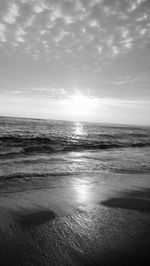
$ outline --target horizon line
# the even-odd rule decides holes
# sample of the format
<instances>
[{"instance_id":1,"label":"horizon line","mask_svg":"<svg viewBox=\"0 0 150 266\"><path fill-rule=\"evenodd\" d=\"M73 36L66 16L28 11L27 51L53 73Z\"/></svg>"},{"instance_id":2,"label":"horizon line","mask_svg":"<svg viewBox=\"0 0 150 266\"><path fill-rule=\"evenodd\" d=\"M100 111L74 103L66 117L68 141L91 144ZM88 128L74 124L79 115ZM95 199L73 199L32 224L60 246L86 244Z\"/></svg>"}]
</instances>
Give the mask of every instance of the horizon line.
<instances>
[{"instance_id":1,"label":"horizon line","mask_svg":"<svg viewBox=\"0 0 150 266\"><path fill-rule=\"evenodd\" d=\"M120 126L124 126L139 127L139 126L144 127L150 127L150 124L136 124L116 123L103 122L93 121L84 121L70 120L60 119L50 118L46 118L32 117L28 117L12 116L4 115L0 115L0 118L7 118L22 119L38 120L47 120L47 121L49 120L66 122L79 123L91 123L96 124L109 125Z\"/></svg>"}]
</instances>

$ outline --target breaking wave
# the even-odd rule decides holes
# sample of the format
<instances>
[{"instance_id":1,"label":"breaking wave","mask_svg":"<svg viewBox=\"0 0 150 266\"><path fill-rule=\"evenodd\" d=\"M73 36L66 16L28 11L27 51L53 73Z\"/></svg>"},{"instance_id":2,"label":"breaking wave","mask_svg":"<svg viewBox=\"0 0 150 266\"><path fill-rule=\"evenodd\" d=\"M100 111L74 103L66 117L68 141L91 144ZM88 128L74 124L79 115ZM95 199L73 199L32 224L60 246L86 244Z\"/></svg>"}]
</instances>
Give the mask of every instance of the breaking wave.
<instances>
[{"instance_id":1,"label":"breaking wave","mask_svg":"<svg viewBox=\"0 0 150 266\"><path fill-rule=\"evenodd\" d=\"M15 179L21 179L30 178L51 177L62 177L71 175L76 174L77 176L77 173L69 172L50 172L52 173L47 172L43 173L42 171L42 173L36 172L25 173L19 172L21 173L16 173L8 174L1 176L0 175L0 180L3 181Z\"/></svg>"},{"instance_id":2,"label":"breaking wave","mask_svg":"<svg viewBox=\"0 0 150 266\"><path fill-rule=\"evenodd\" d=\"M62 137L53 139L46 137L37 137L25 138L10 136L4 136L0 138L1 149L0 152L0 157L3 158L7 157L11 158L15 156L21 156L35 154L42 154L44 153L49 154L59 152L71 152L89 150L101 150L110 149L133 148L139 148L146 147L150 146L150 141L147 139L142 139L140 142L138 138L137 142L134 138L127 140L123 138L121 139L117 138L115 139L110 136L105 140L104 136L101 137L102 140L85 139L61 138Z\"/></svg>"}]
</instances>

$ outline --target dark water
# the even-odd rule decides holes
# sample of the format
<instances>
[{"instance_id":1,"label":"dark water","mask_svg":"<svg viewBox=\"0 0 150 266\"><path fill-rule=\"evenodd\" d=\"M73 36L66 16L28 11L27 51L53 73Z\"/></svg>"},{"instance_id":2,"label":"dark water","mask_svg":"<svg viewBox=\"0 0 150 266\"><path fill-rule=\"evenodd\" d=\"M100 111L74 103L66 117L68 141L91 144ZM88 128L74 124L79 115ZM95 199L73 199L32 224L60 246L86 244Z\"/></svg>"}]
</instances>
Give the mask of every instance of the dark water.
<instances>
[{"instance_id":1,"label":"dark water","mask_svg":"<svg viewBox=\"0 0 150 266\"><path fill-rule=\"evenodd\" d=\"M111 178L115 177L119 178L123 175L133 177L139 175L149 175L150 171L150 127L134 127L106 125L91 123L82 123L46 120L40 120L12 118L6 118L0 117L0 181L2 188L6 184L11 186L16 183L21 184L36 182L40 180L50 180L52 185L54 179L59 181L62 178L76 176L81 177L100 178L100 173L102 181L105 181L107 174L111 174Z\"/></svg>"}]
</instances>

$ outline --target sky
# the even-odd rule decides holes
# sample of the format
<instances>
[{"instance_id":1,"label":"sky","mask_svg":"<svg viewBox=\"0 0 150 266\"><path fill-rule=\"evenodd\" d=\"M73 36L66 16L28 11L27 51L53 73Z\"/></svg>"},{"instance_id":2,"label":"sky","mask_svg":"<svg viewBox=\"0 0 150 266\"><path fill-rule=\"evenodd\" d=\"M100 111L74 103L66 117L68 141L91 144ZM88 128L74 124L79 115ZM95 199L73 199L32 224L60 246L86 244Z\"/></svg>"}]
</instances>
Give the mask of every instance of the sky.
<instances>
[{"instance_id":1,"label":"sky","mask_svg":"<svg viewBox=\"0 0 150 266\"><path fill-rule=\"evenodd\" d=\"M0 0L0 116L12 116L55 119L96 122L113 123L138 124L149 125L150 119L150 0Z\"/></svg>"}]
</instances>

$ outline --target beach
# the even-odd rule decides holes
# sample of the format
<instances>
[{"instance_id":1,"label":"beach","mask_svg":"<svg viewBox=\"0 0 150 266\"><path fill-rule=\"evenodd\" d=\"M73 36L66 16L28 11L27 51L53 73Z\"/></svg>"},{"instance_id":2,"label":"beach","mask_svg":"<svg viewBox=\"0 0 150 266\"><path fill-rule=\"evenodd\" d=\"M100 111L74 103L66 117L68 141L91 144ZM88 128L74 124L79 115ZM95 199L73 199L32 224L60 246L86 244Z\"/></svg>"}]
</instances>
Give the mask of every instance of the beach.
<instances>
[{"instance_id":1,"label":"beach","mask_svg":"<svg viewBox=\"0 0 150 266\"><path fill-rule=\"evenodd\" d=\"M150 0L0 0L0 266L145 266L149 264L150 250Z\"/></svg>"},{"instance_id":2,"label":"beach","mask_svg":"<svg viewBox=\"0 0 150 266\"><path fill-rule=\"evenodd\" d=\"M76 180L73 180L67 187L62 184L58 187L38 189L38 188L2 193L0 197L0 207L1 211L0 222L0 265L135 265L140 262L141 265L146 265L146 260L149 256L150 240L149 241L150 225L150 188L143 188L141 187L137 190L127 190L127 188L114 190L107 186L84 182L79 187Z\"/></svg>"}]
</instances>

